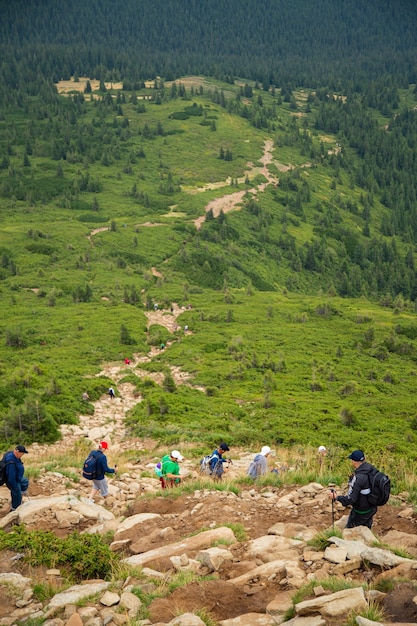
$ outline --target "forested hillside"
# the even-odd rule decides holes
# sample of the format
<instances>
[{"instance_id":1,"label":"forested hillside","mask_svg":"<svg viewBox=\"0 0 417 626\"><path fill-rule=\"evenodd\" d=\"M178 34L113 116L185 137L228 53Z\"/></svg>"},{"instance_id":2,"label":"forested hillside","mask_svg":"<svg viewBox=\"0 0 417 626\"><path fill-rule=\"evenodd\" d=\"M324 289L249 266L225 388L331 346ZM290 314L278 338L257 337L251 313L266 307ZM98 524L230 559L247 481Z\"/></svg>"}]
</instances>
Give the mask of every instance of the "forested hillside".
<instances>
[{"instance_id":1,"label":"forested hillside","mask_svg":"<svg viewBox=\"0 0 417 626\"><path fill-rule=\"evenodd\" d=\"M273 84L278 87L291 86L345 88L348 80L354 89L370 79L385 77L397 87L416 82L416 46L415 29L417 10L414 0L367 0L349 0L342 2L331 0L213 0L207 2L196 0L63 0L58 3L53 0L10 0L2 3L2 18L0 22L0 53L2 61L1 80L6 88L36 90L40 76L56 81L76 75L109 80L123 80L133 85L158 75L168 80L192 73L232 80L235 75L258 81L266 89Z\"/></svg>"},{"instance_id":2,"label":"forested hillside","mask_svg":"<svg viewBox=\"0 0 417 626\"><path fill-rule=\"evenodd\" d=\"M345 448L363 443L379 451L389 446L394 455L414 457L416 422L414 396L417 350L416 298L417 190L416 62L413 29L417 12L413 2L233 2L96 2L34 2L7 2L0 25L0 200L1 212L0 255L0 354L2 365L1 441L51 441L58 436L58 425L94 408L81 397L99 398L114 381L100 370L103 362L143 355L142 371L126 370L126 377L142 400L130 414L129 429L139 436L156 436L162 441L231 439L243 445L258 440L265 428L275 443L319 444L328 439ZM146 314L156 306L163 316L180 309L175 324L150 323Z\"/></svg>"}]
</instances>

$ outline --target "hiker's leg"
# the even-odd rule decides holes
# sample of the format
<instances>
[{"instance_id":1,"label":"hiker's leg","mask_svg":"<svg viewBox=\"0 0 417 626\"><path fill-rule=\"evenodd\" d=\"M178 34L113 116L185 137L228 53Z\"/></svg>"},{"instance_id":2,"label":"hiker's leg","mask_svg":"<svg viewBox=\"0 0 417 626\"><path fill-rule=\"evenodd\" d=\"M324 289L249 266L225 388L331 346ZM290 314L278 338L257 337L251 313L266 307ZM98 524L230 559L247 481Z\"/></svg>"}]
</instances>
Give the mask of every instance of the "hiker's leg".
<instances>
[{"instance_id":1,"label":"hiker's leg","mask_svg":"<svg viewBox=\"0 0 417 626\"><path fill-rule=\"evenodd\" d=\"M20 485L17 485L14 489L10 489L11 495L11 510L15 510L21 504L22 500L22 494L21 490Z\"/></svg>"},{"instance_id":2,"label":"hiker's leg","mask_svg":"<svg viewBox=\"0 0 417 626\"><path fill-rule=\"evenodd\" d=\"M93 500L98 491L100 491L99 481L98 481L95 479L94 478L90 495L90 499Z\"/></svg>"},{"instance_id":3,"label":"hiker's leg","mask_svg":"<svg viewBox=\"0 0 417 626\"><path fill-rule=\"evenodd\" d=\"M370 512L363 514L357 513L352 509L347 522L346 528L351 528L359 526L365 526L371 529L373 521L373 517L377 509L373 508Z\"/></svg>"},{"instance_id":4,"label":"hiker's leg","mask_svg":"<svg viewBox=\"0 0 417 626\"><path fill-rule=\"evenodd\" d=\"M364 514L360 514L356 513L356 526L365 526L371 529L372 527L373 522L373 518L377 510L376 506L369 512Z\"/></svg>"},{"instance_id":5,"label":"hiker's leg","mask_svg":"<svg viewBox=\"0 0 417 626\"><path fill-rule=\"evenodd\" d=\"M100 495L100 496L104 498L108 496L108 484L106 478L104 477L105 478L96 481L96 483L99 489Z\"/></svg>"}]
</instances>

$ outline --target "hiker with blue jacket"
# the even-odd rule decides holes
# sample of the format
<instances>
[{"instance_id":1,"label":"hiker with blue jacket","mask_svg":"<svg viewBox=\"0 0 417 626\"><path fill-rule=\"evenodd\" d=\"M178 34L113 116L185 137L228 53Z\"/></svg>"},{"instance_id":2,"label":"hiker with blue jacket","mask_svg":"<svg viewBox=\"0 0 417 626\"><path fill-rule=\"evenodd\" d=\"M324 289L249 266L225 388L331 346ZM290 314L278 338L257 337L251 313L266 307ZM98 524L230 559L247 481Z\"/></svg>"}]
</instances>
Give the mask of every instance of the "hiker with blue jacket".
<instances>
[{"instance_id":1,"label":"hiker with blue jacket","mask_svg":"<svg viewBox=\"0 0 417 626\"><path fill-rule=\"evenodd\" d=\"M17 445L14 450L9 451L4 455L5 471L5 482L11 493L11 511L15 511L22 502L22 495L27 495L27 490L29 486L29 480L24 475L24 465L21 459L22 459L23 455L28 453L27 449L22 445Z\"/></svg>"},{"instance_id":2,"label":"hiker with blue jacket","mask_svg":"<svg viewBox=\"0 0 417 626\"><path fill-rule=\"evenodd\" d=\"M371 480L370 475L375 472L374 466L365 461L365 453L361 450L354 450L348 457L352 462L354 470L348 481L348 492L346 496L337 496L333 488L330 492L331 498L346 507L351 506L352 508L346 524L346 528L351 528L361 526L372 527L373 517L377 511L377 507L369 503L368 498L371 492Z\"/></svg>"},{"instance_id":3,"label":"hiker with blue jacket","mask_svg":"<svg viewBox=\"0 0 417 626\"><path fill-rule=\"evenodd\" d=\"M248 476L254 480L260 476L264 475L268 472L268 467L267 458L271 451L270 446L263 446L260 453L256 454L253 460L250 464L247 473Z\"/></svg>"},{"instance_id":4,"label":"hiker with blue jacket","mask_svg":"<svg viewBox=\"0 0 417 626\"><path fill-rule=\"evenodd\" d=\"M95 453L97 459L96 464L95 478L93 478L93 483L89 500L89 504L93 504L95 497L99 491L101 497L106 498L108 495L108 485L105 474L115 474L117 471L117 465L113 468L109 468L107 462L107 458L103 451L108 449L108 443L105 441L101 441L99 445L98 449Z\"/></svg>"},{"instance_id":5,"label":"hiker with blue jacket","mask_svg":"<svg viewBox=\"0 0 417 626\"><path fill-rule=\"evenodd\" d=\"M214 479L221 480L223 475L225 471L223 465L225 463L231 463L231 460L223 458L224 453L229 451L230 449L226 443L222 442L217 449L214 450L212 454L209 462L211 473Z\"/></svg>"}]
</instances>

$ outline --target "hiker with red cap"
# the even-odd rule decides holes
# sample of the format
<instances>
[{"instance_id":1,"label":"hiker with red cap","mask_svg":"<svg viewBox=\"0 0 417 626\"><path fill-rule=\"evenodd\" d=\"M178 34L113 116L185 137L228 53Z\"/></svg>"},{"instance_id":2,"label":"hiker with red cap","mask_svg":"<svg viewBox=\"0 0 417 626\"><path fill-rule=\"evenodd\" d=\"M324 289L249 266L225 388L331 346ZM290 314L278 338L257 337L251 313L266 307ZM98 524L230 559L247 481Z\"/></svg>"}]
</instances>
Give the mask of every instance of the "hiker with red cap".
<instances>
[{"instance_id":1,"label":"hiker with red cap","mask_svg":"<svg viewBox=\"0 0 417 626\"><path fill-rule=\"evenodd\" d=\"M95 477L93 479L93 483L90 496L90 503L93 503L96 495L99 491L101 497L106 498L108 495L108 485L105 474L115 474L117 471L117 465L113 468L109 468L107 462L107 458L103 451L108 449L108 444L105 440L99 443L98 450L95 451L96 459Z\"/></svg>"}]
</instances>

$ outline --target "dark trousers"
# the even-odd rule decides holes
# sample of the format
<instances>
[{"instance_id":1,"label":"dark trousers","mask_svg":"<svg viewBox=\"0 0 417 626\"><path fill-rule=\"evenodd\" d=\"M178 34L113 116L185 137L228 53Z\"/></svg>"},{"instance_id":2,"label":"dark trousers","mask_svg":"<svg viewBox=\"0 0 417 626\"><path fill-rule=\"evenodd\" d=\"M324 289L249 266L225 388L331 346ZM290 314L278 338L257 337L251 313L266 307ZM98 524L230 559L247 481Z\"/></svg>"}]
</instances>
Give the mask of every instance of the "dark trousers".
<instances>
[{"instance_id":1,"label":"dark trousers","mask_svg":"<svg viewBox=\"0 0 417 626\"><path fill-rule=\"evenodd\" d=\"M22 500L22 493L26 492L30 483L26 477L22 477L21 481L17 484L15 488L9 487L11 494L11 509L14 510L21 504Z\"/></svg>"},{"instance_id":2,"label":"dark trousers","mask_svg":"<svg viewBox=\"0 0 417 626\"><path fill-rule=\"evenodd\" d=\"M373 517L377 511L377 507L373 507L370 511L364 513L360 513L352 509L346 524L346 528L351 528L359 526L365 526L371 529L373 521Z\"/></svg>"}]
</instances>

